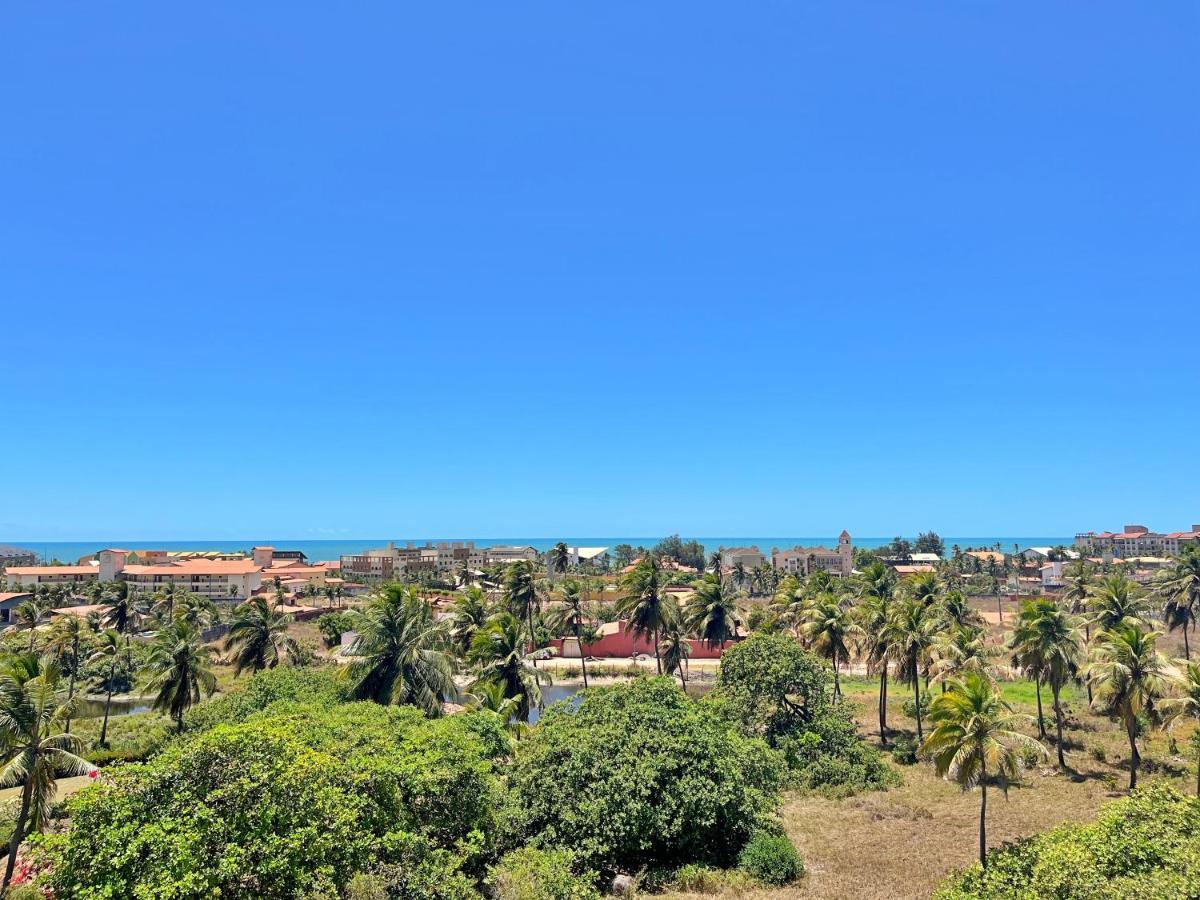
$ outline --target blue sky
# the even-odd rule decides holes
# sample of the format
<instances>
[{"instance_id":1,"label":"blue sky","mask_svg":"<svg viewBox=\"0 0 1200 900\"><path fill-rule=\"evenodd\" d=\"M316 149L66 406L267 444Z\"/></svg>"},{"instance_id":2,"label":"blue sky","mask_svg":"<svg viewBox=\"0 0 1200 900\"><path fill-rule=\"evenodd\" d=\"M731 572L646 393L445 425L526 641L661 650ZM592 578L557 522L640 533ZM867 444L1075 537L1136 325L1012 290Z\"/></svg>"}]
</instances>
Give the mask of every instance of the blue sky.
<instances>
[{"instance_id":1,"label":"blue sky","mask_svg":"<svg viewBox=\"0 0 1200 900\"><path fill-rule=\"evenodd\" d=\"M11 4L1 13L0 290L5 439L0 444L0 539L361 535L754 534L889 534L933 527L945 534L1062 534L1138 521L1167 530L1200 522L1196 474L1200 239L1200 29L1194 3L690 3L242 4Z\"/></svg>"}]
</instances>

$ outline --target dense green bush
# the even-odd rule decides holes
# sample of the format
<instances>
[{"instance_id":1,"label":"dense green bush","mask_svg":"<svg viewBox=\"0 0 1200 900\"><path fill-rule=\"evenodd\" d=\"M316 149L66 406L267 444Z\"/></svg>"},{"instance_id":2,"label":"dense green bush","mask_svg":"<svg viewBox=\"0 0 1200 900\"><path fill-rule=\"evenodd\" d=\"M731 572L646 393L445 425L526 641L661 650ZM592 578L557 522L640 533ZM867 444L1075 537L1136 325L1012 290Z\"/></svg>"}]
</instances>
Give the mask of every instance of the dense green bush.
<instances>
[{"instance_id":1,"label":"dense green bush","mask_svg":"<svg viewBox=\"0 0 1200 900\"><path fill-rule=\"evenodd\" d=\"M346 611L335 611L321 615L317 620L317 626L321 634L326 647L331 648L339 644L343 633L353 629L353 615Z\"/></svg>"},{"instance_id":2,"label":"dense green bush","mask_svg":"<svg viewBox=\"0 0 1200 900\"><path fill-rule=\"evenodd\" d=\"M755 634L724 652L716 685L705 699L749 736L760 736L785 756L791 782L799 786L848 791L889 786L898 782L898 776L886 764L878 751L862 742L853 719L843 707L830 702L830 672L819 658L800 647L793 639L781 634Z\"/></svg>"},{"instance_id":3,"label":"dense green bush","mask_svg":"<svg viewBox=\"0 0 1200 900\"><path fill-rule=\"evenodd\" d=\"M793 882L804 874L803 861L789 838L783 834L763 830L754 834L739 854L738 863L740 868L764 884L779 886Z\"/></svg>"},{"instance_id":4,"label":"dense green bush","mask_svg":"<svg viewBox=\"0 0 1200 900\"><path fill-rule=\"evenodd\" d=\"M901 738L894 742L892 750L892 757L894 762L904 765L912 765L918 762L918 745L915 739Z\"/></svg>"},{"instance_id":5,"label":"dense green bush","mask_svg":"<svg viewBox=\"0 0 1200 900\"><path fill-rule=\"evenodd\" d=\"M934 895L939 900L965 900L969 898L994 898L998 900L1030 900L1043 897L1097 900L1192 898L1200 895L1200 799L1186 798L1167 786L1155 785L1106 806L1093 823L1069 825L1007 845L989 853L987 871L976 865L949 878Z\"/></svg>"},{"instance_id":6,"label":"dense green bush","mask_svg":"<svg viewBox=\"0 0 1200 900\"><path fill-rule=\"evenodd\" d=\"M332 897L354 874L373 866L395 865L427 884L447 884L453 889L424 896L460 897L453 891L471 883L494 853L497 809L501 802L499 782L471 715L428 721L417 710L357 703L329 706L276 701L270 710L171 744L149 763L118 767L106 782L80 792L67 802L72 822L66 833L44 835L37 842L52 870L49 883L57 897L170 898L249 896L261 898ZM382 869L385 882L397 873ZM460 863L467 875L456 877Z\"/></svg>"},{"instance_id":7,"label":"dense green bush","mask_svg":"<svg viewBox=\"0 0 1200 900\"><path fill-rule=\"evenodd\" d=\"M595 885L597 874L589 870L578 872L575 856L570 850L544 850L526 847L507 854L490 872L487 881L497 900L599 900L600 894Z\"/></svg>"},{"instance_id":8,"label":"dense green bush","mask_svg":"<svg viewBox=\"0 0 1200 900\"><path fill-rule=\"evenodd\" d=\"M307 667L303 668L279 667L258 672L246 680L243 687L227 694L197 705L184 718L185 730L202 731L220 724L236 724L280 701L296 701L329 706L349 699L347 685L337 677L337 672L334 668Z\"/></svg>"},{"instance_id":9,"label":"dense green bush","mask_svg":"<svg viewBox=\"0 0 1200 900\"><path fill-rule=\"evenodd\" d=\"M761 741L740 735L712 706L689 699L671 679L643 677L627 684L584 691L578 705L559 704L550 708L530 735L519 744L511 776L511 828L514 841L544 848L566 847L575 850L581 864L608 874L656 865L675 865L699 861L730 864L748 837L775 810L781 773L778 758Z\"/></svg>"},{"instance_id":10,"label":"dense green bush","mask_svg":"<svg viewBox=\"0 0 1200 900\"><path fill-rule=\"evenodd\" d=\"M157 752L174 736L172 732L173 724L169 718L154 712L144 712L109 717L106 737L108 748L104 749L95 746L101 730L102 718L98 717L73 720L71 731L85 742L84 757L99 766L117 762L143 761Z\"/></svg>"}]
</instances>

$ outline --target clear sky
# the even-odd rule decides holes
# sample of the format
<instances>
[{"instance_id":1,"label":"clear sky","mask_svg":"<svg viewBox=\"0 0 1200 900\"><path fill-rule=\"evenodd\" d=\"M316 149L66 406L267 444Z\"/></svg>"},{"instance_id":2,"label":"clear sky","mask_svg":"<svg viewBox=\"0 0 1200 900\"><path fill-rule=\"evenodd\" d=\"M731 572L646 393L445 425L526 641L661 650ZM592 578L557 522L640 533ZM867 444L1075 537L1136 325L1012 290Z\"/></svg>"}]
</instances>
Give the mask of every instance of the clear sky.
<instances>
[{"instance_id":1,"label":"clear sky","mask_svg":"<svg viewBox=\"0 0 1200 900\"><path fill-rule=\"evenodd\" d=\"M288 3L8 3L0 16L0 355L0 540L369 535L742 534L891 534L932 527L944 534L1064 534L1137 522L1168 530L1200 522L1200 343L1200 30L1195 3L789 3Z\"/></svg>"}]
</instances>

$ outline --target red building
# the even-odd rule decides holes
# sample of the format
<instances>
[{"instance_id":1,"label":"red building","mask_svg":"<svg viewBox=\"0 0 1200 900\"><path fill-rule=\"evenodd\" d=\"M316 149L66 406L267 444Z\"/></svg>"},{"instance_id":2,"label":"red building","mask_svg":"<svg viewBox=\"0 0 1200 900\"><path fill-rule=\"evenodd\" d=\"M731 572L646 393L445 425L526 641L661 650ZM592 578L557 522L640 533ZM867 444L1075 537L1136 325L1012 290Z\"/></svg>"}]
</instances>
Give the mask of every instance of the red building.
<instances>
[{"instance_id":1,"label":"red building","mask_svg":"<svg viewBox=\"0 0 1200 900\"><path fill-rule=\"evenodd\" d=\"M583 646L583 654L579 652L576 639L572 637L554 639L550 643L563 658L578 658L582 656L601 658L631 658L638 655L654 656L653 640L635 633L626 620L599 625L600 638L594 642ZM690 659L718 659L725 649L733 644L740 637L732 641L728 641L716 647L710 647L702 640L689 639L692 650Z\"/></svg>"}]
</instances>

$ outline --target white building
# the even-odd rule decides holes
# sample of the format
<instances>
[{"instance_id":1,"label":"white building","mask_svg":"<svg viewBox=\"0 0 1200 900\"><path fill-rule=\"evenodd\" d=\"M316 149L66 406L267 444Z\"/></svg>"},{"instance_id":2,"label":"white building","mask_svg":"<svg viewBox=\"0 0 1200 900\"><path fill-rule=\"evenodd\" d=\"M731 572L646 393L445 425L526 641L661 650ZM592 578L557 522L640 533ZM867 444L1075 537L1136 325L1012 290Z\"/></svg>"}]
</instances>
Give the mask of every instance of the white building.
<instances>
[{"instance_id":1,"label":"white building","mask_svg":"<svg viewBox=\"0 0 1200 900\"><path fill-rule=\"evenodd\" d=\"M1137 556L1177 556L1184 547L1190 544L1200 543L1200 525L1193 525L1191 531L1166 533L1152 532L1144 525L1125 525L1122 532L1083 532L1075 535L1075 546L1089 555L1111 556L1119 558Z\"/></svg>"},{"instance_id":2,"label":"white building","mask_svg":"<svg viewBox=\"0 0 1200 900\"><path fill-rule=\"evenodd\" d=\"M538 560L538 551L532 546L497 545L486 548L486 553L488 564L498 564L514 562L522 560L534 561Z\"/></svg>"}]
</instances>

